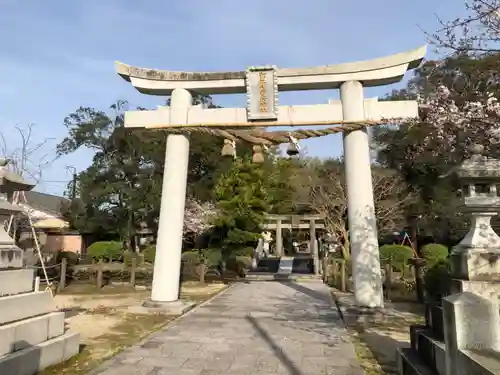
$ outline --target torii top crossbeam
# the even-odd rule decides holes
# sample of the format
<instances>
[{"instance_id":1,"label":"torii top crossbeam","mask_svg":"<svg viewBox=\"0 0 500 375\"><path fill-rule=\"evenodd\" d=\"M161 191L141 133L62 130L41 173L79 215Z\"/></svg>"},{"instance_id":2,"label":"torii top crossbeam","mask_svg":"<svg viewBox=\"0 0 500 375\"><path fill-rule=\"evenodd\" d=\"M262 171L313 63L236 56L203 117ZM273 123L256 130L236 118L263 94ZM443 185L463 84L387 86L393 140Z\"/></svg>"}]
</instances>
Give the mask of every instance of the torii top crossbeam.
<instances>
[{"instance_id":1,"label":"torii top crossbeam","mask_svg":"<svg viewBox=\"0 0 500 375\"><path fill-rule=\"evenodd\" d=\"M384 85L400 81L408 69L416 68L424 58L427 45L410 51L380 58L364 61L306 68L291 68L279 69L273 66L251 67L245 71L229 72L180 72L140 68L116 62L117 73L132 84L139 92L151 95L169 95L176 89L183 89L205 95L216 94L247 93L247 108L225 108L209 109L198 106L194 106L189 109L186 121L181 124L171 120L170 108L162 106L155 111L128 111L125 116L125 126L131 128L146 128L167 130L171 132L202 131L221 136L227 139L235 140L242 139L255 144L277 144L287 141L289 132L270 132L257 129L271 126L342 125L327 129L294 131L293 136L298 139L321 136L344 131L351 131L362 127L376 125L393 118L417 117L418 107L415 101L380 102L375 98L364 100L364 115L361 121L346 120L343 113L341 101L332 100L327 104L312 105L278 106L278 95L280 91L340 88L343 83L351 81L358 81L363 87Z\"/></svg>"},{"instance_id":2,"label":"torii top crossbeam","mask_svg":"<svg viewBox=\"0 0 500 375\"><path fill-rule=\"evenodd\" d=\"M276 69L276 83L279 91L315 90L320 89L336 89L345 81L361 81L364 87L377 86L390 84L400 81L403 77L407 70L418 67L426 53L427 46L423 46L416 49L394 55L363 61L305 68L288 68ZM246 71L228 72L181 72L134 67L120 62L115 62L116 68L118 74L133 85L141 93L152 95L170 95L175 88L182 88L205 95L243 93L247 92Z\"/></svg>"}]
</instances>

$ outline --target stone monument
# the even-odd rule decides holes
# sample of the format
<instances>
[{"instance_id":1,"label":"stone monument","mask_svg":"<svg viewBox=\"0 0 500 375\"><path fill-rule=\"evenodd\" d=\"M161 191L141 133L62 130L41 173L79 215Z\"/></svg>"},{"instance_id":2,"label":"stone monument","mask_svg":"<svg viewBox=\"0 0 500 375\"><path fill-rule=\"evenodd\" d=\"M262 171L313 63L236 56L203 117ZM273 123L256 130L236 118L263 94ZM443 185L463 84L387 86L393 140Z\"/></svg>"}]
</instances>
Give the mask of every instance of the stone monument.
<instances>
[{"instance_id":1,"label":"stone monument","mask_svg":"<svg viewBox=\"0 0 500 375\"><path fill-rule=\"evenodd\" d=\"M9 202L14 192L30 190L35 186L26 181L20 176L7 170L8 160L0 158L0 295L0 374L33 375L47 367L66 360L79 353L79 333L65 332L65 312L54 312L53 298L50 291L34 291L34 269L23 268L23 250L16 246L14 241L5 230L5 224L12 214L21 214L21 208Z\"/></svg>"},{"instance_id":2,"label":"stone monument","mask_svg":"<svg viewBox=\"0 0 500 375\"><path fill-rule=\"evenodd\" d=\"M268 257L270 254L270 244L272 240L272 237L270 232L266 231L261 234L261 235L263 242L263 249L264 257Z\"/></svg>"},{"instance_id":3,"label":"stone monument","mask_svg":"<svg viewBox=\"0 0 500 375\"><path fill-rule=\"evenodd\" d=\"M22 208L9 202L12 198L14 191L22 191L31 190L34 186L26 181L16 174L10 172L7 168L9 161L0 157L0 194L2 199L0 199L0 268L21 268L23 265L23 251L15 245L15 242L6 231L7 224L12 215L22 213Z\"/></svg>"},{"instance_id":4,"label":"stone monument","mask_svg":"<svg viewBox=\"0 0 500 375\"><path fill-rule=\"evenodd\" d=\"M189 152L189 133L183 130L204 127L219 128L221 134L233 137L227 130L256 128L338 124L344 124L344 156L346 173L349 227L355 295L358 305L368 307L383 307L383 295L371 172L369 138L366 127L362 122L383 123L384 119L418 117L418 106L416 101L379 101L375 98L364 99L364 87L387 85L400 81L408 70L419 66L426 52L426 46L411 51L373 60L305 68L279 68L272 66L250 67L244 71L228 72L178 72L134 67L116 62L117 73L135 87L139 92L150 95L171 95L171 105L152 111L128 111L125 115L125 127L130 128L142 128L172 130L167 139L160 215L151 300L167 304L178 300L184 210ZM279 91L312 90L317 89L340 89L340 100L331 100L328 104L283 106L278 105ZM204 95L247 93L247 108L206 108L192 105L193 99L192 92ZM269 144L269 138L234 130L240 138L264 145ZM345 124L359 124L357 128L347 128Z\"/></svg>"}]
</instances>

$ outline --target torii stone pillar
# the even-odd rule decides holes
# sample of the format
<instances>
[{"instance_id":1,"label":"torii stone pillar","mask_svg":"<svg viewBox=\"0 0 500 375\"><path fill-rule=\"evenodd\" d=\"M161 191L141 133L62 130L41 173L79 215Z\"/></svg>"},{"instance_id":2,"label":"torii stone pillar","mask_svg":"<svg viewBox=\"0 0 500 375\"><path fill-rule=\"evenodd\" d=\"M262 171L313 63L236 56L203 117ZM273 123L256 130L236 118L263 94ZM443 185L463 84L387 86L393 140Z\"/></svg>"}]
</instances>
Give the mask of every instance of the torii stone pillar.
<instances>
[{"instance_id":1,"label":"torii stone pillar","mask_svg":"<svg viewBox=\"0 0 500 375\"><path fill-rule=\"evenodd\" d=\"M369 136L366 128L344 134L344 159L347 190L349 234L351 248L352 270L354 286L357 303L363 306L372 307L383 307L383 295L376 220L374 202L370 159ZM349 81L342 84L340 88L340 94L342 105L343 119L349 121L365 120L363 85L357 81Z\"/></svg>"},{"instance_id":2,"label":"torii stone pillar","mask_svg":"<svg viewBox=\"0 0 500 375\"><path fill-rule=\"evenodd\" d=\"M179 297L179 289L181 253L183 238L183 228L187 181L189 154L189 136L185 134L171 134L167 137L160 213L154 267L151 300L157 303L165 303L177 301ZM186 123L187 115L192 103L192 95L186 89L176 89L172 91L170 111L170 120L176 123Z\"/></svg>"},{"instance_id":3,"label":"torii stone pillar","mask_svg":"<svg viewBox=\"0 0 500 375\"><path fill-rule=\"evenodd\" d=\"M284 254L283 247L283 239L282 226L282 222L281 218L276 220L275 238L275 242L276 256L281 258Z\"/></svg>"},{"instance_id":4,"label":"torii stone pillar","mask_svg":"<svg viewBox=\"0 0 500 375\"><path fill-rule=\"evenodd\" d=\"M363 88L390 84L400 81L408 70L419 66L426 52L426 45L415 50L371 60L307 68L278 68L274 66L250 67L246 71L224 72L178 72L134 67L116 62L117 73L142 93L152 95L173 95L171 108L166 107L153 111L128 111L125 115L125 127L132 128L180 129L184 126L226 126L247 128L252 127L318 125L338 123L348 120L367 120L379 122L383 119L413 117L419 116L417 101L386 101L378 102L377 98L363 99ZM348 211L353 262L355 296L358 304L367 307L382 307L383 303L376 226L372 191L368 137L366 130L357 130L345 135L344 140L346 174L348 189ZM169 135L166 156L167 162L164 181L157 251L155 264L152 300L160 302L172 302L178 298L179 275L181 254L183 213L187 174L188 148L189 143L186 136ZM342 100L317 105L277 106L279 91L340 89ZM207 109L196 106L191 107L189 93L186 89L203 95L247 93L247 107ZM279 251L280 245L278 224L276 244Z\"/></svg>"},{"instance_id":5,"label":"torii stone pillar","mask_svg":"<svg viewBox=\"0 0 500 375\"><path fill-rule=\"evenodd\" d=\"M313 258L313 266L315 275L319 275L319 258L317 242L316 227L316 220L312 218L309 222L310 240L309 245L310 253Z\"/></svg>"}]
</instances>

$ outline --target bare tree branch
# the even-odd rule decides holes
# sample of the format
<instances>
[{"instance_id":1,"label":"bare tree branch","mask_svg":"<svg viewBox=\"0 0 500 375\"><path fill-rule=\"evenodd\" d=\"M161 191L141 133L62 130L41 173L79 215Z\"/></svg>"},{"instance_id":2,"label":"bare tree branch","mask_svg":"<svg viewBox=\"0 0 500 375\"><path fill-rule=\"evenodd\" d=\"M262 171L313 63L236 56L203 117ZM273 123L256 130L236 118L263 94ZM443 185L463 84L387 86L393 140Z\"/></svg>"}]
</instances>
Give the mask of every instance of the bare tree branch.
<instances>
[{"instance_id":1,"label":"bare tree branch","mask_svg":"<svg viewBox=\"0 0 500 375\"><path fill-rule=\"evenodd\" d=\"M34 141L33 136L34 124L30 124L24 127L17 124L13 126L20 138L20 142L8 142L5 136L0 131L0 152L4 158L11 159L10 168L16 173L33 180L37 183L41 181L43 172L47 168L57 159L57 155L52 156L50 151L43 153L44 148L55 148L50 146L50 142L55 141L55 138L46 138L41 141Z\"/></svg>"},{"instance_id":2,"label":"bare tree branch","mask_svg":"<svg viewBox=\"0 0 500 375\"><path fill-rule=\"evenodd\" d=\"M337 165L323 166L320 174L314 173L309 173L310 195L309 193L310 204L317 212L325 216L325 223L327 231L336 235L344 244L343 255L349 258L349 235L347 225L347 199L343 168L343 164L339 163ZM407 186L403 180L395 171L375 167L372 172L375 208L379 233L391 233L404 227L406 223L405 211L416 200L416 195L408 192Z\"/></svg>"},{"instance_id":3,"label":"bare tree branch","mask_svg":"<svg viewBox=\"0 0 500 375\"><path fill-rule=\"evenodd\" d=\"M448 21L437 18L441 25L440 29L433 33L426 33L430 41L437 46L445 49L454 53L462 53L479 54L500 52L498 45L500 38L500 0L465 0L465 7L468 13L466 17L458 17Z\"/></svg>"}]
</instances>

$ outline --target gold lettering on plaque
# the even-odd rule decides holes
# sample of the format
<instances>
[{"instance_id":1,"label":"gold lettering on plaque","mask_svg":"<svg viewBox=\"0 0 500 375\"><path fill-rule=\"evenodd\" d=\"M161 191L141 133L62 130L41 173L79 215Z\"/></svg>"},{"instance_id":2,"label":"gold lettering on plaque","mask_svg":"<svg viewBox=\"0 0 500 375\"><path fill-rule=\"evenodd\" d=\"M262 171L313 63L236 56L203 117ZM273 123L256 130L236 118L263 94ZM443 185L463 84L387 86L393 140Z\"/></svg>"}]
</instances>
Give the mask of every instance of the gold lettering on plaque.
<instances>
[{"instance_id":1,"label":"gold lettering on plaque","mask_svg":"<svg viewBox=\"0 0 500 375\"><path fill-rule=\"evenodd\" d=\"M266 72L259 72L259 84L260 100L259 105L260 103L260 112L265 113L267 112L267 107L266 88L265 86L266 82Z\"/></svg>"}]
</instances>

